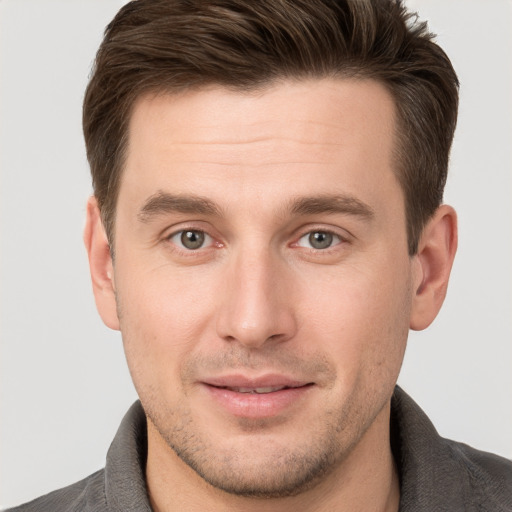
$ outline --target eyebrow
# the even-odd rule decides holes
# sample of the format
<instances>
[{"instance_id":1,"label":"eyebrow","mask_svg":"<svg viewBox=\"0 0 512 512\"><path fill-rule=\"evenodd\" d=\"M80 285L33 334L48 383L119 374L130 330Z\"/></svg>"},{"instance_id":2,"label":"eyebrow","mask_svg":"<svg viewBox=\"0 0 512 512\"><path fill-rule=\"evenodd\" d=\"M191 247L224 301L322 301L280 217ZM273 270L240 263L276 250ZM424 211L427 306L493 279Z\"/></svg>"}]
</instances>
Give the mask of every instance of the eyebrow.
<instances>
[{"instance_id":1,"label":"eyebrow","mask_svg":"<svg viewBox=\"0 0 512 512\"><path fill-rule=\"evenodd\" d=\"M142 222L146 223L159 216L171 213L198 214L212 216L220 216L220 210L216 204L208 199L199 196L179 195L174 195L160 191L148 198L138 213L138 219Z\"/></svg>"},{"instance_id":2,"label":"eyebrow","mask_svg":"<svg viewBox=\"0 0 512 512\"><path fill-rule=\"evenodd\" d=\"M170 213L197 214L209 216L221 216L221 210L214 202L204 197L192 195L175 195L160 191L148 198L138 213L139 220L144 223L150 222L153 218ZM293 215L303 216L328 213L353 215L368 220L374 218L374 211L369 205L350 195L319 195L321 196L303 197L293 199L285 210Z\"/></svg>"},{"instance_id":3,"label":"eyebrow","mask_svg":"<svg viewBox=\"0 0 512 512\"><path fill-rule=\"evenodd\" d=\"M369 205L358 199L350 195L323 195L319 196L300 198L292 201L290 211L296 215L309 215L329 213L347 214L362 218L366 220L371 220L374 216L374 211Z\"/></svg>"}]
</instances>

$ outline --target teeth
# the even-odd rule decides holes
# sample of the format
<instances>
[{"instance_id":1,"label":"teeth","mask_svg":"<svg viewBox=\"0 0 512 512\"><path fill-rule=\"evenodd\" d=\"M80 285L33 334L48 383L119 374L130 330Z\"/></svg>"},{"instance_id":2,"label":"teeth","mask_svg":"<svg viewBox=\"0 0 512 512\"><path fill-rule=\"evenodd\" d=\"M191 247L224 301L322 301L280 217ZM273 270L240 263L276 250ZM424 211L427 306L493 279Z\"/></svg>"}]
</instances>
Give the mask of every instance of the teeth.
<instances>
[{"instance_id":1,"label":"teeth","mask_svg":"<svg viewBox=\"0 0 512 512\"><path fill-rule=\"evenodd\" d=\"M227 388L231 390L242 393L252 393L263 394L278 391L285 388L287 386L280 386L278 387L266 387L254 388L234 387Z\"/></svg>"}]
</instances>

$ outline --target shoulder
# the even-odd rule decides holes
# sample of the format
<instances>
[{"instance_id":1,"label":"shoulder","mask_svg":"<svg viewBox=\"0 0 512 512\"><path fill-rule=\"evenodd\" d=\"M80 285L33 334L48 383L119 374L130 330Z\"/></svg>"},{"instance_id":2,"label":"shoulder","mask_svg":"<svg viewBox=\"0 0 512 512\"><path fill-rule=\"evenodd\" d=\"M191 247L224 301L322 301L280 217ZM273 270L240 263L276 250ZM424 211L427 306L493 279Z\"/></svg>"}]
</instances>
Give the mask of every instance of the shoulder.
<instances>
[{"instance_id":1,"label":"shoulder","mask_svg":"<svg viewBox=\"0 0 512 512\"><path fill-rule=\"evenodd\" d=\"M145 483L144 470L147 452L146 416L138 400L129 410L124 417L107 454L105 468L76 483L48 494L30 502L8 510L4 512L105 512L112 510L127 512L132 511L136 512L151 511Z\"/></svg>"},{"instance_id":2,"label":"shoulder","mask_svg":"<svg viewBox=\"0 0 512 512\"><path fill-rule=\"evenodd\" d=\"M107 511L106 505L104 481L104 470L100 470L86 478L73 484L40 497L25 504L6 510L5 512L92 512Z\"/></svg>"},{"instance_id":3,"label":"shoulder","mask_svg":"<svg viewBox=\"0 0 512 512\"><path fill-rule=\"evenodd\" d=\"M492 453L481 451L462 443L444 439L444 443L452 458L460 468L461 473L465 475L475 502L485 504L485 510L502 511L512 511L512 461Z\"/></svg>"},{"instance_id":4,"label":"shoulder","mask_svg":"<svg viewBox=\"0 0 512 512\"><path fill-rule=\"evenodd\" d=\"M512 461L506 459L497 455L477 450L465 444L446 439L440 436L424 412L404 391L397 387L392 399L391 434L392 447L401 478L401 512L425 512L433 510L445 511L512 512Z\"/></svg>"}]
</instances>

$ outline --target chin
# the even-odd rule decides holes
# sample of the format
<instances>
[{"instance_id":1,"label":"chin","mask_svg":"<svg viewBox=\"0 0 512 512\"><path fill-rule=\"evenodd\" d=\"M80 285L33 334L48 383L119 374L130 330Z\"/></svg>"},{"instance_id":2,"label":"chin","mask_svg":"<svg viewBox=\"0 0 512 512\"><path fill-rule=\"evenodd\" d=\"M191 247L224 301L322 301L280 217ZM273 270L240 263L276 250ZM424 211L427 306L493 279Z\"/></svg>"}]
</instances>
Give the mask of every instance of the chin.
<instances>
[{"instance_id":1,"label":"chin","mask_svg":"<svg viewBox=\"0 0 512 512\"><path fill-rule=\"evenodd\" d=\"M269 454L256 454L251 458L250 454L245 453L241 456L234 453L228 453L206 458L205 454L191 453L187 451L179 451L172 447L176 454L206 482L217 489L232 495L243 497L268 499L295 496L313 487L335 468L337 461L333 451L313 454L294 453L283 450Z\"/></svg>"}]
</instances>

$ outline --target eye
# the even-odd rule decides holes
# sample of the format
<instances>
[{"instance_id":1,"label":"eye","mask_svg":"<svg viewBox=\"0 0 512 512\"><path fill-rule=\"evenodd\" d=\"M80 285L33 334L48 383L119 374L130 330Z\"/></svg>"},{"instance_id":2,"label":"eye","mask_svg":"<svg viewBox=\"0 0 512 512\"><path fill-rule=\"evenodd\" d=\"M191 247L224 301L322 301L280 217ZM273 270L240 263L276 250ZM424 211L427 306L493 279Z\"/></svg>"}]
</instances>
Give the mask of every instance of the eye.
<instances>
[{"instance_id":1,"label":"eye","mask_svg":"<svg viewBox=\"0 0 512 512\"><path fill-rule=\"evenodd\" d=\"M312 231L302 236L297 243L298 246L312 248L316 250L324 250L329 248L342 242L342 239L337 235L333 233L326 231L322 231Z\"/></svg>"},{"instance_id":2,"label":"eye","mask_svg":"<svg viewBox=\"0 0 512 512\"><path fill-rule=\"evenodd\" d=\"M198 230L193 230L183 230L176 233L172 235L169 239L172 243L176 244L177 246L191 251L200 249L206 245L210 245L212 243L212 239L209 235L202 231Z\"/></svg>"}]
</instances>

